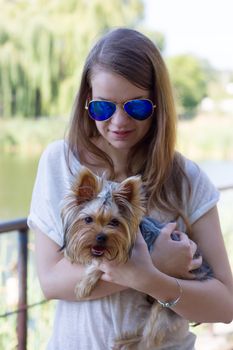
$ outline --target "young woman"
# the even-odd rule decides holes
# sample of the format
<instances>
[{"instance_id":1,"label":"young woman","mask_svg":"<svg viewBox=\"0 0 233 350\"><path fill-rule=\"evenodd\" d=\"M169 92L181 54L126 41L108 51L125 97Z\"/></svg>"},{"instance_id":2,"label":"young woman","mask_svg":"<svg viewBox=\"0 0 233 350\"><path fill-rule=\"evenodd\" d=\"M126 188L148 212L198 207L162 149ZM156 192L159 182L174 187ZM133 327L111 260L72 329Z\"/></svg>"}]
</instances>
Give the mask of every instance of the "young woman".
<instances>
[{"instance_id":1,"label":"young woman","mask_svg":"<svg viewBox=\"0 0 233 350\"><path fill-rule=\"evenodd\" d=\"M198 166L175 151L176 131L176 117L172 92L166 67L157 48L149 39L139 32L129 29L119 28L109 32L98 41L88 55L83 71L80 87L74 105L73 114L67 139L53 143L46 149L41 158L33 194L30 214L28 220L29 226L36 232L36 260L39 278L43 292L48 299L59 299L55 317L54 330L48 346L49 350L108 350L112 348L114 338L123 332L132 332L137 328L140 322L148 316L150 309L145 293L162 302L172 302L177 299L180 300L171 308L184 319L173 343L167 342L161 349L184 350L194 349L195 337L188 329L188 320L196 322L231 322L233 315L233 285L231 272L221 232L216 206L219 196L217 191ZM126 264L117 266L112 262L104 261L101 266L103 273L102 278L88 300L76 301L74 293L75 286L84 273L85 267L70 263L59 250L63 243L63 234L60 213L60 204L82 163L98 175L105 173L111 181L119 182L131 175L140 174L145 184L148 200L148 210L151 216L163 222L176 221L177 225L173 223L168 223L156 242L153 252L150 257L140 232L131 258ZM194 280L191 271L201 265L201 258L193 259L197 245L214 271L214 278L202 282ZM189 236L180 232L180 241L176 242L171 239L171 234L176 228L183 232L188 232ZM151 350L160 349L152 346Z\"/></svg>"}]
</instances>

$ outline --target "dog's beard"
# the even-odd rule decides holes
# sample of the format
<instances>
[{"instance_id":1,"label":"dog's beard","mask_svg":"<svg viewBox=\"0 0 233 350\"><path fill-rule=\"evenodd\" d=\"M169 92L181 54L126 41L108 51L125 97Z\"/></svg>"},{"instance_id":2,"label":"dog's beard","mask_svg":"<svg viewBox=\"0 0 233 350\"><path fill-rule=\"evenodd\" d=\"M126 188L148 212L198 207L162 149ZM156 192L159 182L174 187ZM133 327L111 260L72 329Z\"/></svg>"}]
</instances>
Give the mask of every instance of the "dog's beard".
<instances>
[{"instance_id":1,"label":"dog's beard","mask_svg":"<svg viewBox=\"0 0 233 350\"><path fill-rule=\"evenodd\" d=\"M95 223L87 224L80 220L70 226L67 235L67 240L65 248L65 255L71 262L83 264L88 264L94 259L99 259L104 258L108 260L113 260L117 263L124 263L128 260L129 254L136 237L135 231L132 231L128 225L126 226L121 223L119 227L108 229L104 228L100 229ZM96 237L101 231L106 237L106 243L102 244L97 244Z\"/></svg>"}]
</instances>

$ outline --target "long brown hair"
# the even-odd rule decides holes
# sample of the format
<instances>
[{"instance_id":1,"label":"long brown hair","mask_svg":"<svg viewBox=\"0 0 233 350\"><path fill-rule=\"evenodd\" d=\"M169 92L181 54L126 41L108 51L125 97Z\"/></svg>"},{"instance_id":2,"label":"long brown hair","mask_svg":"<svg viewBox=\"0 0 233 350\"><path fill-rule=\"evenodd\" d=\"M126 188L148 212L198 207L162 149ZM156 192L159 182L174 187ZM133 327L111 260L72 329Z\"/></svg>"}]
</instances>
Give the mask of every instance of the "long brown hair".
<instances>
[{"instance_id":1,"label":"long brown hair","mask_svg":"<svg viewBox=\"0 0 233 350\"><path fill-rule=\"evenodd\" d=\"M91 78L94 69L99 68L121 75L133 84L139 87L150 91L150 98L156 106L153 115L150 129L143 139L133 147L128 158L128 175L141 174L142 178L145 183L148 201L148 208L155 208L169 213L175 218L180 216L187 222L183 213L182 196L182 187L185 181L189 186L182 158L175 150L176 136L176 114L173 95L169 77L165 63L158 49L150 39L135 30L123 28L118 28L109 32L100 39L94 46L87 57L82 74L80 88L74 103L73 114L69 130L68 139L69 150L78 158L81 163L88 164L86 153L94 155L94 160L98 159L99 164L108 169L110 174L109 178L113 180L115 175L112 159L91 141L98 133L95 123L88 115L85 106L86 101L91 94Z\"/></svg>"}]
</instances>

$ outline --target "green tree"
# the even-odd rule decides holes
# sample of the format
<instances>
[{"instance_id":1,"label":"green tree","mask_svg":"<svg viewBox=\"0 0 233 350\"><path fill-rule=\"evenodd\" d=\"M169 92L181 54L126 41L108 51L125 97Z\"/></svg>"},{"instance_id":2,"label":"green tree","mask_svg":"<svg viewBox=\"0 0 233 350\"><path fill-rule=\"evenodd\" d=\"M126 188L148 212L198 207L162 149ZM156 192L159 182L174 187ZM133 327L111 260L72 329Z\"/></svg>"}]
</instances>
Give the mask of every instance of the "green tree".
<instances>
[{"instance_id":1,"label":"green tree","mask_svg":"<svg viewBox=\"0 0 233 350\"><path fill-rule=\"evenodd\" d=\"M62 1L52 0L48 1L42 0L29 1L25 0L12 1L0 0L0 116L13 116L17 115L30 116L65 114L69 112L79 81L80 74L85 56L92 43L107 29L118 26L125 26L136 28L143 17L144 6L142 0L117 0L113 1L105 0L70 0Z\"/></svg>"},{"instance_id":2,"label":"green tree","mask_svg":"<svg viewBox=\"0 0 233 350\"><path fill-rule=\"evenodd\" d=\"M170 57L167 61L172 83L174 87L175 93L177 100L178 107L178 111L180 115L185 115L192 116L196 111L199 104L203 98L207 94L208 78L209 75L207 70L206 63L199 59L193 56L189 55L180 55L178 56Z\"/></svg>"}]
</instances>

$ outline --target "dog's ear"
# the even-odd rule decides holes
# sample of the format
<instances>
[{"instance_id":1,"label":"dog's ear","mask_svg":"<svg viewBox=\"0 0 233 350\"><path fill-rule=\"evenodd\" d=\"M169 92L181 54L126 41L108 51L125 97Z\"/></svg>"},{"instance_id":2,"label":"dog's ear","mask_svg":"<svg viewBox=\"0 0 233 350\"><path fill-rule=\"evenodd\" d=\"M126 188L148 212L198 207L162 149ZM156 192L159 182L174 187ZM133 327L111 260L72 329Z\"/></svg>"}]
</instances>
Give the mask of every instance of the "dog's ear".
<instances>
[{"instance_id":1,"label":"dog's ear","mask_svg":"<svg viewBox=\"0 0 233 350\"><path fill-rule=\"evenodd\" d=\"M141 205L142 197L142 184L141 177L139 176L132 176L120 183L116 190L114 191L113 196L117 203L120 204L124 205L125 201L129 202L131 205L135 205L137 207Z\"/></svg>"},{"instance_id":2,"label":"dog's ear","mask_svg":"<svg viewBox=\"0 0 233 350\"><path fill-rule=\"evenodd\" d=\"M89 170L88 168L84 167L82 167L78 174L77 178L72 188L73 191L76 197L78 205L91 200L96 197L96 196L99 191L99 181L96 175Z\"/></svg>"}]
</instances>

